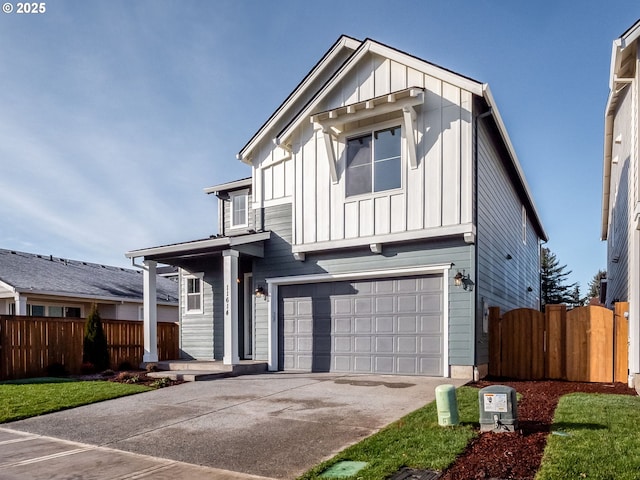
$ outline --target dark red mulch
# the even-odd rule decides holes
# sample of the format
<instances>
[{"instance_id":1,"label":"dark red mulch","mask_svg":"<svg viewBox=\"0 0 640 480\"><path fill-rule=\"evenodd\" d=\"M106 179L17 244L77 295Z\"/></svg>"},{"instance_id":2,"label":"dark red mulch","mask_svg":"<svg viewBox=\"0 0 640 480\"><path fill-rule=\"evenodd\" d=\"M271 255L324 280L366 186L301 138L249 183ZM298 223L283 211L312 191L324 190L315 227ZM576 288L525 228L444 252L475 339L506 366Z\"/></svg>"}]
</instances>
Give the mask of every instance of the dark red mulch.
<instances>
[{"instance_id":1,"label":"dark red mulch","mask_svg":"<svg viewBox=\"0 0 640 480\"><path fill-rule=\"evenodd\" d=\"M485 380L467 384L479 388L498 384L512 387L522 396L518 404L519 431L512 433L484 433L472 441L465 451L450 468L443 473L441 480L509 479L528 480L533 479L540 465L548 434L550 433L554 412L560 397L566 394L575 392L637 395L636 391L621 383L611 384L554 381L523 381Z\"/></svg>"}]
</instances>

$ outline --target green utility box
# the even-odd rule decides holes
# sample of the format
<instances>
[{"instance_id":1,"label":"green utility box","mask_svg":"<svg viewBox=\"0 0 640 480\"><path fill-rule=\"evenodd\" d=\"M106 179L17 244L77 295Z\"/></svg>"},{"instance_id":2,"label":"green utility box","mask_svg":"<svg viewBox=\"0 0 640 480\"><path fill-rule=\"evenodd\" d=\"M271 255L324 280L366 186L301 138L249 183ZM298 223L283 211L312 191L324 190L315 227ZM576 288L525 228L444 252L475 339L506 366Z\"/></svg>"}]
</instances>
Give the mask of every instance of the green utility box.
<instances>
[{"instance_id":1,"label":"green utility box","mask_svg":"<svg viewBox=\"0 0 640 480\"><path fill-rule=\"evenodd\" d=\"M452 385L446 384L444 385L439 385L435 390L437 408L438 418L438 422L440 426L451 426L459 424L459 418L457 400L455 387Z\"/></svg>"},{"instance_id":2,"label":"green utility box","mask_svg":"<svg viewBox=\"0 0 640 480\"><path fill-rule=\"evenodd\" d=\"M517 404L516 390L510 387L501 385L494 385L480 389L479 394L480 428L481 432L514 432L518 427Z\"/></svg>"}]
</instances>

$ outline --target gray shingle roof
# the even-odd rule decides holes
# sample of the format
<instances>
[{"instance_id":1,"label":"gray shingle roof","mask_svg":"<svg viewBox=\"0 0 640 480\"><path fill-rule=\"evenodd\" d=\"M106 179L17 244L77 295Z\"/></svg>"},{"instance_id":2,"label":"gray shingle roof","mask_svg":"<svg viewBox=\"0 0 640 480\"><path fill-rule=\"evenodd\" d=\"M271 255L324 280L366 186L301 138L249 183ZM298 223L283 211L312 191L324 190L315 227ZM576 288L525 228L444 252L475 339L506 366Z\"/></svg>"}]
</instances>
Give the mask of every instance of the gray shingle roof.
<instances>
[{"instance_id":1,"label":"gray shingle roof","mask_svg":"<svg viewBox=\"0 0 640 480\"><path fill-rule=\"evenodd\" d=\"M121 300L143 300L143 276L141 271L43 255L0 249L0 280L18 290L51 293L57 295ZM157 298L159 302L178 302L178 283L163 277L157 277Z\"/></svg>"}]
</instances>

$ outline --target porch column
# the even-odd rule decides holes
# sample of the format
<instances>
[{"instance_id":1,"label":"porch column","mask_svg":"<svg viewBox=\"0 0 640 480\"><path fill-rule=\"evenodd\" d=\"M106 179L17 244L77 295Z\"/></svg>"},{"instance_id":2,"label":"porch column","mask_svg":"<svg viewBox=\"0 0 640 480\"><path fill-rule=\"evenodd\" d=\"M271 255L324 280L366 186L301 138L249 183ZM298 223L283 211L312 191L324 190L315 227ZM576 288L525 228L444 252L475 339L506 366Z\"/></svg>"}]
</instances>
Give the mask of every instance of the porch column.
<instances>
[{"instance_id":1,"label":"porch column","mask_svg":"<svg viewBox=\"0 0 640 480\"><path fill-rule=\"evenodd\" d=\"M232 250L224 250L223 256L224 296L224 350L223 363L226 365L234 365L239 363L238 332L238 264L239 252Z\"/></svg>"},{"instance_id":2,"label":"porch column","mask_svg":"<svg viewBox=\"0 0 640 480\"><path fill-rule=\"evenodd\" d=\"M15 301L15 316L27 316L27 297L22 295L18 292L16 292L14 297Z\"/></svg>"},{"instance_id":3,"label":"porch column","mask_svg":"<svg viewBox=\"0 0 640 480\"><path fill-rule=\"evenodd\" d=\"M157 313L156 272L157 262L150 260L144 260L143 279L143 285L144 341L144 346L143 363L153 363L158 361L157 342Z\"/></svg>"}]
</instances>

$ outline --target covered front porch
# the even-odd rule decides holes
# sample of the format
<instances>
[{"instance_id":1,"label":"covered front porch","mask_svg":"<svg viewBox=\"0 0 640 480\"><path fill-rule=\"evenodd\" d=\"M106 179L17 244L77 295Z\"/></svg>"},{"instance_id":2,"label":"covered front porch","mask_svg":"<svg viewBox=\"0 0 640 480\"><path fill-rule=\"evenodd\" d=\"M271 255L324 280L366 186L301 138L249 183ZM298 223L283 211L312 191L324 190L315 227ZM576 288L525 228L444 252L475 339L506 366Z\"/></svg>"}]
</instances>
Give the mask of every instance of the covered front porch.
<instances>
[{"instance_id":1,"label":"covered front porch","mask_svg":"<svg viewBox=\"0 0 640 480\"><path fill-rule=\"evenodd\" d=\"M169 265L180 268L180 348L183 359L200 360L221 360L223 365L239 365L242 359L253 359L253 341L254 336L253 311L252 264L254 258L262 258L264 254L264 241L270 239L270 231L233 236L213 237L201 240L131 251L126 253L134 265L143 270L144 297L143 301L144 347L143 364L158 363L156 282L158 265ZM190 335L198 341L206 341L208 349L194 350L190 353L185 350L185 339ZM196 318L200 331L194 328L192 332L185 332L185 319L192 320ZM192 292L200 286L199 297ZM200 334L204 329L210 337ZM202 294L205 286L207 295Z\"/></svg>"}]
</instances>

